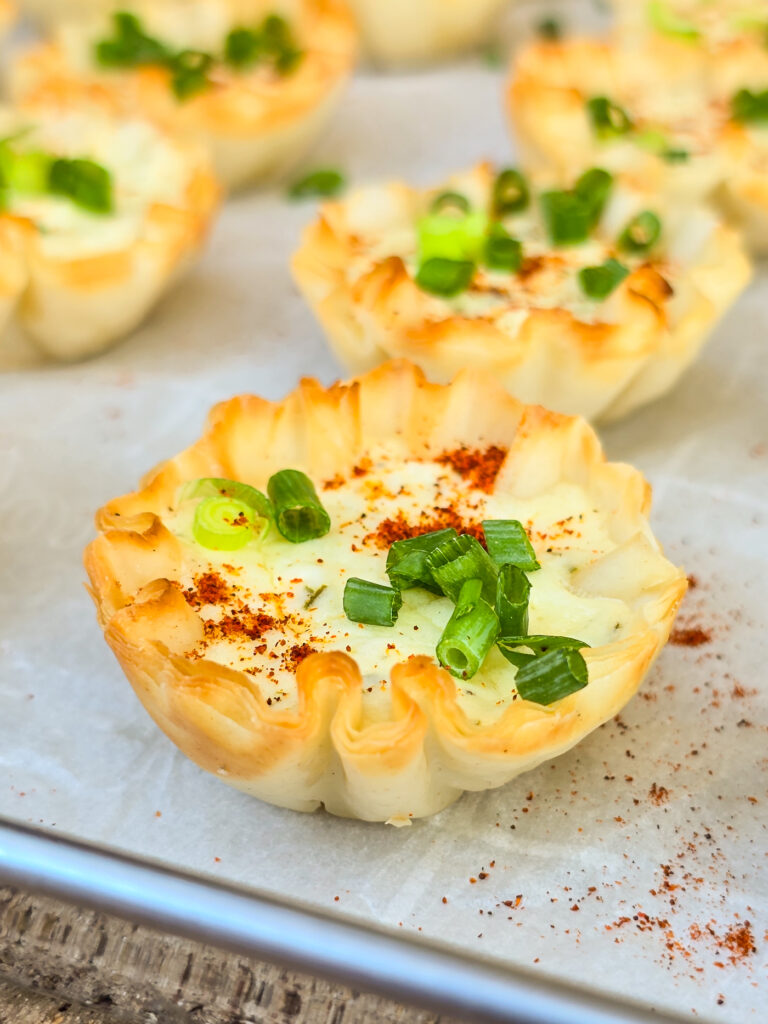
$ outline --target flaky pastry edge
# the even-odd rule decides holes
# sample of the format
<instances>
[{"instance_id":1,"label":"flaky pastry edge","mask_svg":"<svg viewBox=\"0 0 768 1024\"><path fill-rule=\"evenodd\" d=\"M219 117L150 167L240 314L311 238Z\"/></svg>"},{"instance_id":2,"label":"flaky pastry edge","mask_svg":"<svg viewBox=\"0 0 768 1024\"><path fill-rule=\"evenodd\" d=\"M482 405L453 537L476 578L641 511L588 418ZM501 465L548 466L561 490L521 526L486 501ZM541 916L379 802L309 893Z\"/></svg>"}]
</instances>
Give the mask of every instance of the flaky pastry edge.
<instances>
[{"instance_id":1,"label":"flaky pastry edge","mask_svg":"<svg viewBox=\"0 0 768 1024\"><path fill-rule=\"evenodd\" d=\"M638 470L606 461L595 433L585 422L518 402L485 374L466 371L449 386L431 385L413 364L395 360L355 380L327 388L307 379L281 403L244 395L213 408L201 440L147 475L138 491L110 502L97 515L98 536L84 553L90 588L104 634L139 698L159 726L188 757L229 784L269 802L306 812L322 805L334 814L399 823L438 811L466 791L494 787L564 751L612 716L631 698L667 638L687 584L685 576L665 559L648 526L650 488ZM339 652L314 653L297 670L298 705L295 712L268 707L251 676L211 662L182 657L202 634L202 622L172 581L182 544L163 524L159 514L173 502L178 486L188 479L213 474L259 482L276 469L295 464L319 480L347 467L372 446L394 436L414 456L457 445L504 444L510 447L495 488L530 497L565 479L584 485L605 514L618 548L579 572L578 586L587 593L622 593L641 613L646 626L623 640L587 651L589 686L548 708L516 699L493 724L482 727L467 718L457 702L455 680L430 657L413 657L395 666L391 674L392 712L389 720L372 724L363 721L360 671L352 656Z\"/></svg>"},{"instance_id":2,"label":"flaky pastry edge","mask_svg":"<svg viewBox=\"0 0 768 1024\"><path fill-rule=\"evenodd\" d=\"M203 149L164 132L166 142L178 149L189 170L181 201L173 204L157 201L147 206L139 234L130 245L69 260L46 253L35 224L26 218L0 210L0 274L0 326L14 315L24 331L43 352L59 360L77 360L105 350L138 326L169 287L188 269L203 247L221 199L221 190ZM54 89L29 99L18 107L34 119L35 113L65 110L77 98ZM121 113L89 97L88 104L96 112L119 118Z\"/></svg>"},{"instance_id":3,"label":"flaky pastry edge","mask_svg":"<svg viewBox=\"0 0 768 1024\"><path fill-rule=\"evenodd\" d=\"M41 89L86 91L124 111L139 112L173 132L186 134L206 145L219 180L229 191L279 178L292 169L319 136L337 106L356 60L358 40L355 23L343 0L302 0L307 37L312 41L296 71L255 93L244 80L212 88L179 104L173 97L167 71L152 66L128 72L79 77L68 65L64 47L56 40L33 47L16 60L9 75L12 95L17 99L38 94Z\"/></svg>"},{"instance_id":4,"label":"flaky pastry edge","mask_svg":"<svg viewBox=\"0 0 768 1024\"><path fill-rule=\"evenodd\" d=\"M566 308L532 309L515 337L490 321L454 313L418 287L398 255L374 260L371 269L352 281L347 268L360 251L359 242L346 220L347 199L322 205L317 219L305 231L292 261L293 276L322 326L335 355L349 372L361 373L389 358L410 358L434 381L447 384L466 364L490 371L518 398L602 422L618 419L669 390L697 355L717 320L748 283L752 270L736 232L721 225L686 273L686 308L671 326L667 308L671 296L666 282L652 265L637 267L611 298L611 321L584 322ZM416 208L420 191L399 183L385 187L387 204ZM485 163L471 171L489 192L493 171Z\"/></svg>"}]
</instances>

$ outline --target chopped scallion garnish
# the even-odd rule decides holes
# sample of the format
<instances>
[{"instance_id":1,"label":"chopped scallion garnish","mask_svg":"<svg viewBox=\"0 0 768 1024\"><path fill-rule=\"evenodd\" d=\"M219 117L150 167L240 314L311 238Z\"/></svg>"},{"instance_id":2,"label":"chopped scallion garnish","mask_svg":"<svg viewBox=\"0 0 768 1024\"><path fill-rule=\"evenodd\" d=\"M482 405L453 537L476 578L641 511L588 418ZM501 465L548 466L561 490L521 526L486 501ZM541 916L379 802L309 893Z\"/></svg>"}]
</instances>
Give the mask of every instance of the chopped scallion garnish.
<instances>
[{"instance_id":1,"label":"chopped scallion garnish","mask_svg":"<svg viewBox=\"0 0 768 1024\"><path fill-rule=\"evenodd\" d=\"M516 635L528 633L528 610L531 585L525 573L515 566L507 564L502 566L498 576L495 606L496 613L500 623L500 631L502 635Z\"/></svg>"},{"instance_id":2,"label":"chopped scallion garnish","mask_svg":"<svg viewBox=\"0 0 768 1024\"><path fill-rule=\"evenodd\" d=\"M573 188L573 192L587 207L591 213L593 227L599 222L613 186L613 176L603 168L591 168L582 174L577 180Z\"/></svg>"},{"instance_id":3,"label":"chopped scallion garnish","mask_svg":"<svg viewBox=\"0 0 768 1024\"><path fill-rule=\"evenodd\" d=\"M455 260L436 257L428 259L419 267L415 280L421 289L432 294L443 297L451 297L465 291L471 282L475 272L475 265L472 261L464 260Z\"/></svg>"},{"instance_id":4,"label":"chopped scallion garnish","mask_svg":"<svg viewBox=\"0 0 768 1024\"><path fill-rule=\"evenodd\" d=\"M106 214L112 212L114 203L112 175L105 167L88 159L76 159L56 158L51 164L49 174L49 191L53 194L66 197L76 205L93 213Z\"/></svg>"},{"instance_id":5,"label":"chopped scallion garnish","mask_svg":"<svg viewBox=\"0 0 768 1024\"><path fill-rule=\"evenodd\" d=\"M467 579L462 584L456 598L456 605L437 645L437 656L439 661L453 676L463 679L468 679L475 675L493 646L499 631L499 622L493 607L483 598L484 584L481 579Z\"/></svg>"},{"instance_id":6,"label":"chopped scallion garnish","mask_svg":"<svg viewBox=\"0 0 768 1024\"><path fill-rule=\"evenodd\" d=\"M603 96L591 97L587 102L587 109L593 129L599 137L604 139L617 137L628 133L633 127L632 119L624 108L607 97Z\"/></svg>"},{"instance_id":7,"label":"chopped scallion garnish","mask_svg":"<svg viewBox=\"0 0 768 1024\"><path fill-rule=\"evenodd\" d=\"M648 0L646 8L648 20L655 30L664 34L691 41L697 41L701 35L700 31L694 23L677 14L665 0Z\"/></svg>"},{"instance_id":8,"label":"chopped scallion garnish","mask_svg":"<svg viewBox=\"0 0 768 1024\"><path fill-rule=\"evenodd\" d=\"M343 606L345 614L351 621L374 625L393 627L402 604L402 597L399 590L354 577L348 579L345 586L343 598Z\"/></svg>"},{"instance_id":9,"label":"chopped scallion garnish","mask_svg":"<svg viewBox=\"0 0 768 1024\"><path fill-rule=\"evenodd\" d=\"M311 172L291 185L288 192L289 197L293 199L300 199L318 197L331 197L337 195L344 189L346 182L344 175L340 171L330 168L324 168Z\"/></svg>"},{"instance_id":10,"label":"chopped scallion garnish","mask_svg":"<svg viewBox=\"0 0 768 1024\"><path fill-rule=\"evenodd\" d=\"M223 478L202 478L188 482L180 491L178 500L183 501L204 498L225 496L241 502L250 508L254 522L254 530L259 538L263 537L268 531L274 515L270 501L261 491L247 484Z\"/></svg>"},{"instance_id":11,"label":"chopped scallion garnish","mask_svg":"<svg viewBox=\"0 0 768 1024\"><path fill-rule=\"evenodd\" d=\"M214 63L213 55L198 50L188 49L182 51L171 58L166 62L171 74L171 87L177 99L181 101L185 101L208 89L211 83L208 75Z\"/></svg>"},{"instance_id":12,"label":"chopped scallion garnish","mask_svg":"<svg viewBox=\"0 0 768 1024\"><path fill-rule=\"evenodd\" d=\"M734 120L747 123L759 121L768 120L768 88L758 93L745 88L740 90L731 99L731 115Z\"/></svg>"},{"instance_id":13,"label":"chopped scallion garnish","mask_svg":"<svg viewBox=\"0 0 768 1024\"><path fill-rule=\"evenodd\" d=\"M526 209L530 201L530 191L527 181L519 170L512 168L508 168L499 173L493 185L491 205L492 214L496 217L503 217Z\"/></svg>"},{"instance_id":14,"label":"chopped scallion garnish","mask_svg":"<svg viewBox=\"0 0 768 1024\"><path fill-rule=\"evenodd\" d=\"M520 697L525 700L545 706L553 703L587 686L589 680L586 662L578 649L572 647L552 650L542 656L531 659L518 669L515 681L515 686Z\"/></svg>"},{"instance_id":15,"label":"chopped scallion garnish","mask_svg":"<svg viewBox=\"0 0 768 1024\"><path fill-rule=\"evenodd\" d=\"M543 39L550 41L556 41L562 38L563 34L563 28L561 20L551 15L540 20L536 27L538 35Z\"/></svg>"},{"instance_id":16,"label":"chopped scallion garnish","mask_svg":"<svg viewBox=\"0 0 768 1024\"><path fill-rule=\"evenodd\" d=\"M485 243L484 262L487 267L494 270L506 271L514 273L520 269L523 257L522 245L520 241L512 237L501 224L497 223L491 226Z\"/></svg>"},{"instance_id":17,"label":"chopped scallion garnish","mask_svg":"<svg viewBox=\"0 0 768 1024\"><path fill-rule=\"evenodd\" d=\"M244 546L254 537L253 528L253 511L245 503L232 498L222 496L205 498L196 506L192 529L194 538L198 544L206 548L225 551L236 550Z\"/></svg>"},{"instance_id":18,"label":"chopped scallion garnish","mask_svg":"<svg viewBox=\"0 0 768 1024\"><path fill-rule=\"evenodd\" d=\"M427 564L427 556L444 541L449 538L458 538L457 532L453 528L449 528L394 542L388 551L386 567L387 574L392 585L400 590L420 587L441 595L442 591L436 583Z\"/></svg>"},{"instance_id":19,"label":"chopped scallion garnish","mask_svg":"<svg viewBox=\"0 0 768 1024\"><path fill-rule=\"evenodd\" d=\"M130 68L154 64L163 65L171 55L170 51L162 42L146 34L139 19L133 13L117 11L112 16L113 36L96 43L94 50L96 61L104 67L119 68Z\"/></svg>"},{"instance_id":20,"label":"chopped scallion garnish","mask_svg":"<svg viewBox=\"0 0 768 1024\"><path fill-rule=\"evenodd\" d=\"M661 235L661 219L652 211L647 210L638 214L629 221L619 236L617 244L619 248L626 252L634 254L643 254L648 252L658 241Z\"/></svg>"},{"instance_id":21,"label":"chopped scallion garnish","mask_svg":"<svg viewBox=\"0 0 768 1024\"><path fill-rule=\"evenodd\" d=\"M580 270L578 276L579 282L583 291L589 298L600 301L608 297L629 274L629 269L613 258L609 258L602 265L585 267Z\"/></svg>"},{"instance_id":22,"label":"chopped scallion garnish","mask_svg":"<svg viewBox=\"0 0 768 1024\"><path fill-rule=\"evenodd\" d=\"M551 190L541 194L540 199L541 210L547 232L552 244L558 246L579 245L586 240L593 226L593 219L591 211L580 198L570 191Z\"/></svg>"},{"instance_id":23,"label":"chopped scallion garnish","mask_svg":"<svg viewBox=\"0 0 768 1024\"><path fill-rule=\"evenodd\" d=\"M320 501L311 480L303 472L293 469L285 469L273 474L268 483L268 493L274 507L275 519L279 532L292 543L300 543L323 536L329 532L331 524L330 517Z\"/></svg>"},{"instance_id":24,"label":"chopped scallion garnish","mask_svg":"<svg viewBox=\"0 0 768 1024\"><path fill-rule=\"evenodd\" d=\"M466 261L477 262L482 256L487 225L486 215L480 212L471 212L464 215L452 213L432 213L418 221L418 252L420 265L434 258L463 262Z\"/></svg>"},{"instance_id":25,"label":"chopped scallion garnish","mask_svg":"<svg viewBox=\"0 0 768 1024\"><path fill-rule=\"evenodd\" d=\"M490 556L497 565L511 564L526 572L537 570L541 567L524 526L518 520L487 520L482 523L487 547Z\"/></svg>"},{"instance_id":26,"label":"chopped scallion garnish","mask_svg":"<svg viewBox=\"0 0 768 1024\"><path fill-rule=\"evenodd\" d=\"M463 583L469 579L478 579L482 581L485 600L491 605L495 602L497 569L485 550L476 538L468 534L455 537L447 537L428 554L426 561L433 578L444 594L456 603Z\"/></svg>"},{"instance_id":27,"label":"chopped scallion garnish","mask_svg":"<svg viewBox=\"0 0 768 1024\"><path fill-rule=\"evenodd\" d=\"M464 216L470 212L470 204L468 199L463 195L454 191L444 191L437 195L432 202L430 208L430 213L442 215Z\"/></svg>"}]
</instances>

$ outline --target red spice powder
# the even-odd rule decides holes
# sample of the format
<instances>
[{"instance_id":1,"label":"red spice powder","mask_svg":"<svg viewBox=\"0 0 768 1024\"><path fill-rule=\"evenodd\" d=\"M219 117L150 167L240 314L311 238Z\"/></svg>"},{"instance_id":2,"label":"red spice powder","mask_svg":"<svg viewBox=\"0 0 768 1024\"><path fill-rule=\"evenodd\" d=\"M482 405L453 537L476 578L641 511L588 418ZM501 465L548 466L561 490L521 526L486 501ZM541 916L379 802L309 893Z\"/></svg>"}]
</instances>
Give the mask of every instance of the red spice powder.
<instances>
[{"instance_id":1,"label":"red spice powder","mask_svg":"<svg viewBox=\"0 0 768 1024\"><path fill-rule=\"evenodd\" d=\"M367 544L373 544L385 551L396 541L408 539L446 528L453 528L459 533L467 533L476 537L481 543L485 543L481 523L467 521L452 507L440 507L423 512L418 522L410 523L400 510L395 517L384 519L375 530L365 536L362 541Z\"/></svg>"},{"instance_id":2,"label":"red spice powder","mask_svg":"<svg viewBox=\"0 0 768 1024\"><path fill-rule=\"evenodd\" d=\"M311 654L316 653L317 649L306 643L293 645L289 652L283 656L283 667L295 671L301 663Z\"/></svg>"},{"instance_id":3,"label":"red spice powder","mask_svg":"<svg viewBox=\"0 0 768 1024\"><path fill-rule=\"evenodd\" d=\"M232 590L228 583L215 571L210 571L194 576L194 586L184 591L184 597L191 606L196 607L207 605L224 604L231 600Z\"/></svg>"},{"instance_id":4,"label":"red spice powder","mask_svg":"<svg viewBox=\"0 0 768 1024\"><path fill-rule=\"evenodd\" d=\"M756 946L750 922L747 921L730 929L721 940L722 945L729 950L729 958L732 964L743 961L756 952Z\"/></svg>"},{"instance_id":5,"label":"red spice powder","mask_svg":"<svg viewBox=\"0 0 768 1024\"><path fill-rule=\"evenodd\" d=\"M488 493L492 492L496 479L509 449L493 445L484 450L461 447L438 456L435 461L443 465L448 465L464 479L469 481L471 485Z\"/></svg>"},{"instance_id":6,"label":"red spice powder","mask_svg":"<svg viewBox=\"0 0 768 1024\"><path fill-rule=\"evenodd\" d=\"M710 642L711 638L711 631L699 627L682 627L673 630L670 636L670 643L674 645L690 647L698 647Z\"/></svg>"},{"instance_id":7,"label":"red spice powder","mask_svg":"<svg viewBox=\"0 0 768 1024\"><path fill-rule=\"evenodd\" d=\"M224 616L217 622L210 620L204 620L203 624L206 638L210 640L225 639L241 640L245 639L256 640L260 639L264 632L274 628L278 623L274 617L262 612L253 612L246 606L242 606L240 610Z\"/></svg>"},{"instance_id":8,"label":"red spice powder","mask_svg":"<svg viewBox=\"0 0 768 1024\"><path fill-rule=\"evenodd\" d=\"M659 786L653 781L648 795L650 800L657 805L657 806L667 802L669 798L669 790L663 786Z\"/></svg>"}]
</instances>

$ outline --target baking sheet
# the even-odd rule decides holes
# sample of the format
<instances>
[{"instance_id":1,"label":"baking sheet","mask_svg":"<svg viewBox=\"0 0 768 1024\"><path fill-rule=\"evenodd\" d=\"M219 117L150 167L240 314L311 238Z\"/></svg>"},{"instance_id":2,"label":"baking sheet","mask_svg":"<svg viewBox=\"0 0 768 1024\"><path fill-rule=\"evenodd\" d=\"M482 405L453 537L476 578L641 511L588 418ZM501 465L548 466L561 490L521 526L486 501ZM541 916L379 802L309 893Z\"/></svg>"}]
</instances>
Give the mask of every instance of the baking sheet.
<instances>
[{"instance_id":1,"label":"baking sheet","mask_svg":"<svg viewBox=\"0 0 768 1024\"><path fill-rule=\"evenodd\" d=\"M683 606L676 643L665 649L642 692L619 717L567 755L495 791L469 795L432 819L402 830L270 808L229 789L185 760L146 717L103 641L82 583L81 550L92 535L91 514L106 499L130 489L147 468L195 440L210 404L246 389L279 398L307 371L328 383L340 373L291 283L286 263L313 206L289 204L277 191L235 199L226 209L203 261L135 336L99 360L65 368L46 363L18 338L0 356L0 815L61 830L120 849L421 936L670 1010L712 1021L763 1021L768 1003L768 757L767 617L768 582L768 272L763 268L749 292L720 326L701 359L673 394L603 434L609 456L638 464L655 485L654 526L672 560L683 563L695 582ZM426 184L481 157L509 161L511 152L500 106L502 73L479 63L421 74L358 78L312 163L342 166L354 181L401 176Z\"/></svg>"}]
</instances>

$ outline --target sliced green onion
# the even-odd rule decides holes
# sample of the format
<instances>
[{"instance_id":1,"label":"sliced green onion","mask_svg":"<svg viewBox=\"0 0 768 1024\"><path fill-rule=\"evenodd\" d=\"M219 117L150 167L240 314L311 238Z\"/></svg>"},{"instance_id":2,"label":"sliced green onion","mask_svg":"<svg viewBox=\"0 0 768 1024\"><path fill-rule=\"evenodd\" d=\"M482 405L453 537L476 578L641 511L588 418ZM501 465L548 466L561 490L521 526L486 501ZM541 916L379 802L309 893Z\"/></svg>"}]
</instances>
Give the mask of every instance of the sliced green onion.
<instances>
[{"instance_id":1,"label":"sliced green onion","mask_svg":"<svg viewBox=\"0 0 768 1024\"><path fill-rule=\"evenodd\" d=\"M354 622L391 627L395 625L402 602L402 597L399 590L357 578L349 578L346 583L343 598L343 607L347 618Z\"/></svg>"},{"instance_id":2,"label":"sliced green onion","mask_svg":"<svg viewBox=\"0 0 768 1024\"><path fill-rule=\"evenodd\" d=\"M194 539L203 547L216 550L235 550L241 548L254 537L253 528L252 509L243 502L227 497L210 497L203 500L196 506L192 528Z\"/></svg>"},{"instance_id":3,"label":"sliced green onion","mask_svg":"<svg viewBox=\"0 0 768 1024\"><path fill-rule=\"evenodd\" d=\"M617 243L619 248L629 253L638 254L647 253L658 241L661 235L661 220L654 212L647 210L638 214L629 221L619 236Z\"/></svg>"},{"instance_id":4,"label":"sliced green onion","mask_svg":"<svg viewBox=\"0 0 768 1024\"><path fill-rule=\"evenodd\" d=\"M613 258L609 258L602 265L585 267L580 270L578 276L579 282L583 291L589 298L600 301L608 297L629 274L629 269Z\"/></svg>"},{"instance_id":5,"label":"sliced green onion","mask_svg":"<svg viewBox=\"0 0 768 1024\"><path fill-rule=\"evenodd\" d=\"M613 176L603 168L591 168L580 176L574 185L573 192L589 208L592 219L592 227L596 226L600 219L613 187Z\"/></svg>"},{"instance_id":6,"label":"sliced green onion","mask_svg":"<svg viewBox=\"0 0 768 1024\"><path fill-rule=\"evenodd\" d=\"M539 21L536 27L538 35L543 39L550 41L556 41L562 38L563 34L563 26L559 19L553 16L547 16Z\"/></svg>"},{"instance_id":7,"label":"sliced green onion","mask_svg":"<svg viewBox=\"0 0 768 1024\"><path fill-rule=\"evenodd\" d=\"M183 501L211 497L224 496L232 498L246 504L252 511L255 519L260 520L262 525L259 536L265 535L275 516L269 499L259 490L247 484L223 478L201 478L189 482L183 486L179 494L178 500Z\"/></svg>"},{"instance_id":8,"label":"sliced green onion","mask_svg":"<svg viewBox=\"0 0 768 1024\"><path fill-rule=\"evenodd\" d=\"M256 64L262 56L264 51L262 35L258 31L245 27L239 26L232 29L228 34L225 41L224 56L226 62L237 69L242 69Z\"/></svg>"},{"instance_id":9,"label":"sliced green onion","mask_svg":"<svg viewBox=\"0 0 768 1024\"><path fill-rule=\"evenodd\" d=\"M518 520L490 520L482 522L487 548L490 556L497 565L511 564L526 572L535 571L541 567L524 526Z\"/></svg>"},{"instance_id":10,"label":"sliced green onion","mask_svg":"<svg viewBox=\"0 0 768 1024\"><path fill-rule=\"evenodd\" d=\"M463 195L454 191L444 191L436 196L432 202L430 208L430 214L463 216L470 213L470 204L468 199Z\"/></svg>"},{"instance_id":11,"label":"sliced green onion","mask_svg":"<svg viewBox=\"0 0 768 1024\"><path fill-rule=\"evenodd\" d=\"M597 96L589 99L586 105L593 129L599 137L604 139L617 137L628 133L633 128L633 121L625 109L605 96Z\"/></svg>"},{"instance_id":12,"label":"sliced green onion","mask_svg":"<svg viewBox=\"0 0 768 1024\"><path fill-rule=\"evenodd\" d=\"M433 258L438 258L457 261L469 261L476 262L482 256L487 226L487 216L480 211L460 216L443 213L432 213L421 219L417 225L419 258L420 265Z\"/></svg>"},{"instance_id":13,"label":"sliced green onion","mask_svg":"<svg viewBox=\"0 0 768 1024\"><path fill-rule=\"evenodd\" d=\"M214 63L214 58L209 54L199 50L187 49L177 54L167 63L171 74L171 87L177 99L183 102L208 89L211 84L208 74Z\"/></svg>"},{"instance_id":14,"label":"sliced green onion","mask_svg":"<svg viewBox=\"0 0 768 1024\"><path fill-rule=\"evenodd\" d=\"M498 571L485 550L476 538L468 534L446 538L427 555L426 561L433 578L444 594L456 603L463 583L469 579L478 579L482 581L485 600L492 605L496 596L496 579Z\"/></svg>"},{"instance_id":15,"label":"sliced green onion","mask_svg":"<svg viewBox=\"0 0 768 1024\"><path fill-rule=\"evenodd\" d=\"M531 584L524 572L513 564L502 565L498 576L495 607L496 613L499 620L501 634L507 636L528 633L529 603Z\"/></svg>"},{"instance_id":16,"label":"sliced green onion","mask_svg":"<svg viewBox=\"0 0 768 1024\"><path fill-rule=\"evenodd\" d=\"M680 163L687 162L690 158L690 152L684 149L672 147L665 150L660 154L662 159L668 163Z\"/></svg>"},{"instance_id":17,"label":"sliced green onion","mask_svg":"<svg viewBox=\"0 0 768 1024\"><path fill-rule=\"evenodd\" d=\"M499 621L493 609L483 597L484 583L479 579L467 579L463 583L456 599L456 605L438 643L436 652L439 661L453 676L463 679L468 679L475 675L493 646L499 631Z\"/></svg>"},{"instance_id":18,"label":"sliced green onion","mask_svg":"<svg viewBox=\"0 0 768 1024\"><path fill-rule=\"evenodd\" d=\"M589 682L586 662L579 650L572 648L552 650L548 653L532 659L518 669L515 680L515 686L520 697L525 700L545 706L553 703L585 687Z\"/></svg>"},{"instance_id":19,"label":"sliced green onion","mask_svg":"<svg viewBox=\"0 0 768 1024\"><path fill-rule=\"evenodd\" d=\"M164 64L172 54L163 43L147 34L138 18L129 12L115 12L112 17L114 35L95 44L94 53L96 61L104 67L119 68L131 68L144 65L157 64Z\"/></svg>"},{"instance_id":20,"label":"sliced green onion","mask_svg":"<svg viewBox=\"0 0 768 1024\"><path fill-rule=\"evenodd\" d=\"M672 146L664 133L656 129L648 129L634 135L633 139L636 145L645 150L655 154L668 163L686 162L690 157L690 152L680 147Z\"/></svg>"},{"instance_id":21,"label":"sliced green onion","mask_svg":"<svg viewBox=\"0 0 768 1024\"><path fill-rule=\"evenodd\" d=\"M289 197L293 199L300 199L316 197L331 197L337 195L344 189L346 182L344 175L338 170L330 168L323 168L311 172L291 185L288 192Z\"/></svg>"},{"instance_id":22,"label":"sliced green onion","mask_svg":"<svg viewBox=\"0 0 768 1024\"><path fill-rule=\"evenodd\" d=\"M505 634L503 627L497 643L501 652L507 660L518 667L522 667L534 658L539 657L550 651L560 649L577 649L590 646L584 642L570 637L543 635L533 635L529 636ZM523 653L522 648L526 648L534 653ZM525 630L520 632L524 634Z\"/></svg>"},{"instance_id":23,"label":"sliced green onion","mask_svg":"<svg viewBox=\"0 0 768 1024\"><path fill-rule=\"evenodd\" d=\"M329 515L321 503L311 481L303 472L292 469L286 469L273 474L268 483L268 493L274 507L276 524L281 534L292 543L300 543L323 536L329 532L331 524Z\"/></svg>"},{"instance_id":24,"label":"sliced green onion","mask_svg":"<svg viewBox=\"0 0 768 1024\"><path fill-rule=\"evenodd\" d=\"M57 158L50 165L48 188L51 193L67 197L75 204L93 213L106 214L112 212L114 203L112 176L106 168L88 159L73 159Z\"/></svg>"},{"instance_id":25,"label":"sliced green onion","mask_svg":"<svg viewBox=\"0 0 768 1024\"><path fill-rule=\"evenodd\" d=\"M699 39L701 33L694 23L676 14L665 0L648 0L646 9L649 22L654 29L664 34L691 41Z\"/></svg>"},{"instance_id":26,"label":"sliced green onion","mask_svg":"<svg viewBox=\"0 0 768 1024\"><path fill-rule=\"evenodd\" d=\"M512 237L501 224L496 223L491 226L485 243L484 260L485 265L491 269L515 273L519 270L522 263L523 255L522 245L520 241Z\"/></svg>"},{"instance_id":27,"label":"sliced green onion","mask_svg":"<svg viewBox=\"0 0 768 1024\"><path fill-rule=\"evenodd\" d=\"M768 89L757 93L745 88L738 91L731 99L731 115L734 120L749 123L768 119Z\"/></svg>"},{"instance_id":28,"label":"sliced green onion","mask_svg":"<svg viewBox=\"0 0 768 1024\"><path fill-rule=\"evenodd\" d=\"M47 153L37 151L15 152L8 145L0 143L0 185L20 193L30 195L44 194L49 190L50 174L53 158Z\"/></svg>"},{"instance_id":29,"label":"sliced green onion","mask_svg":"<svg viewBox=\"0 0 768 1024\"><path fill-rule=\"evenodd\" d=\"M556 649L571 648L577 649L582 648L588 648L590 645L583 641L573 638L564 636L539 634L527 635L508 635L503 632L498 641L499 646L509 650L520 648L529 648L535 655L539 656Z\"/></svg>"},{"instance_id":30,"label":"sliced green onion","mask_svg":"<svg viewBox=\"0 0 768 1024\"><path fill-rule=\"evenodd\" d=\"M471 261L440 258L432 258L427 260L420 266L415 279L419 287L426 292L443 297L449 297L454 296L466 290L471 282L475 272L475 264Z\"/></svg>"},{"instance_id":31,"label":"sliced green onion","mask_svg":"<svg viewBox=\"0 0 768 1024\"><path fill-rule=\"evenodd\" d=\"M395 542L391 545L387 556L386 571L392 585L400 590L420 587L441 595L441 588L436 584L427 564L427 556L444 541L450 538L459 538L457 533L452 527Z\"/></svg>"},{"instance_id":32,"label":"sliced green onion","mask_svg":"<svg viewBox=\"0 0 768 1024\"><path fill-rule=\"evenodd\" d=\"M491 210L494 216L500 217L519 212L527 208L530 202L530 190L526 179L517 169L509 168L500 172L495 181L492 192Z\"/></svg>"},{"instance_id":33,"label":"sliced green onion","mask_svg":"<svg viewBox=\"0 0 768 1024\"><path fill-rule=\"evenodd\" d=\"M593 216L589 207L573 192L552 190L540 194L540 204L544 223L551 242L556 246L576 245L586 241L593 226Z\"/></svg>"}]
</instances>

